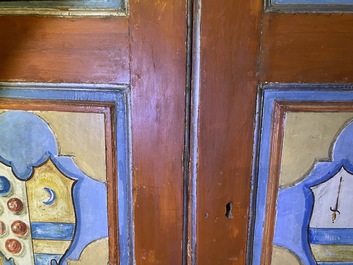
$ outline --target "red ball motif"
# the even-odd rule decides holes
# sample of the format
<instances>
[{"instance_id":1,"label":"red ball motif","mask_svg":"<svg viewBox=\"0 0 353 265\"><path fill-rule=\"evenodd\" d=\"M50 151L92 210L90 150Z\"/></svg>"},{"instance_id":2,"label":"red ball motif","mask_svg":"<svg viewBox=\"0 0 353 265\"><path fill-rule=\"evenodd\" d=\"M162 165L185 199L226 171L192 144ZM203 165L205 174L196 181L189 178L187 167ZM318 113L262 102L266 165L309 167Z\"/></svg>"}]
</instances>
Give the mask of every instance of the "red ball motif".
<instances>
[{"instance_id":1,"label":"red ball motif","mask_svg":"<svg viewBox=\"0 0 353 265\"><path fill-rule=\"evenodd\" d=\"M28 228L27 230L27 226L23 221L19 220L17 220L13 222L11 226L11 231L12 229L13 233L19 236L25 236L27 234Z\"/></svg>"},{"instance_id":2,"label":"red ball motif","mask_svg":"<svg viewBox=\"0 0 353 265\"><path fill-rule=\"evenodd\" d=\"M7 250L8 251L13 254L19 254L22 250L22 246L20 242L18 240L14 239L8 239L7 241L6 239L5 246Z\"/></svg>"},{"instance_id":3,"label":"red ball motif","mask_svg":"<svg viewBox=\"0 0 353 265\"><path fill-rule=\"evenodd\" d=\"M12 212L16 214L19 214L23 209L23 203L20 199L16 198L10 198L12 199L8 200L7 205L8 209Z\"/></svg>"}]
</instances>

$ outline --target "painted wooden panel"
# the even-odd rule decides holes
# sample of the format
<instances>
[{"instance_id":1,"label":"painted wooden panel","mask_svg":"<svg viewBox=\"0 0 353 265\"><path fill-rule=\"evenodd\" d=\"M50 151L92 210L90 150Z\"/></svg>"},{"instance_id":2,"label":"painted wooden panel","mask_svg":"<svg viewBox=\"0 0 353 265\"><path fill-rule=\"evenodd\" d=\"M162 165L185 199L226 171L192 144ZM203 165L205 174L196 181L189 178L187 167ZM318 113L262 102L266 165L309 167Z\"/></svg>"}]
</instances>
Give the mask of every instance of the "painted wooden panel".
<instances>
[{"instance_id":1,"label":"painted wooden panel","mask_svg":"<svg viewBox=\"0 0 353 265\"><path fill-rule=\"evenodd\" d=\"M1 211L0 234L0 264L29 264L38 265L61 264L75 265L86 264L129 264L131 247L128 242L132 233L129 222L131 197L128 132L128 96L126 87L110 86L67 85L21 84L1 83L0 116L0 207Z\"/></svg>"},{"instance_id":2,"label":"painted wooden panel","mask_svg":"<svg viewBox=\"0 0 353 265\"><path fill-rule=\"evenodd\" d=\"M257 179L257 190L255 228L253 242L253 257L252 264L286 264L286 260L291 260L291 264L339 264L339 262L353 263L351 232L353 225L350 207L353 198L352 185L353 173L352 168L353 109L352 105L353 93L351 86L326 85L264 85L262 93L262 103L259 136L258 163L254 162Z\"/></svg>"}]
</instances>

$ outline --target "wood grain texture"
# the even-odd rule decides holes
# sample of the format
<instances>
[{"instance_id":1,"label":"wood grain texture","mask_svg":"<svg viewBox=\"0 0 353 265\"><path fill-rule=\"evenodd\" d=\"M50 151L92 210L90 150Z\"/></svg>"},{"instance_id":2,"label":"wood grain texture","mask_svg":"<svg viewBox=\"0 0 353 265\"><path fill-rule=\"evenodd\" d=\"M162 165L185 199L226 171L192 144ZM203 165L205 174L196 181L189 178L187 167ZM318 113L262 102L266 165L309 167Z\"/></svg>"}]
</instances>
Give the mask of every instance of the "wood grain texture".
<instances>
[{"instance_id":1,"label":"wood grain texture","mask_svg":"<svg viewBox=\"0 0 353 265\"><path fill-rule=\"evenodd\" d=\"M135 240L135 255L137 264L181 264L182 258L183 182L182 160L184 137L185 84L186 36L186 1L174 1L164 0L151 2L146 0L132 0L130 4L131 62L132 121L133 175L133 185Z\"/></svg>"},{"instance_id":2,"label":"wood grain texture","mask_svg":"<svg viewBox=\"0 0 353 265\"><path fill-rule=\"evenodd\" d=\"M0 81L26 81L49 82L71 82L94 83L128 83L129 77L128 34L128 18L122 18L68 18L48 17L0 16L0 23L0 48Z\"/></svg>"},{"instance_id":3,"label":"wood grain texture","mask_svg":"<svg viewBox=\"0 0 353 265\"><path fill-rule=\"evenodd\" d=\"M340 82L347 83L353 81L353 53L350 51L353 46L353 16L350 14L274 14L268 13L264 15L262 41L262 45L260 67L260 80L271 82Z\"/></svg>"},{"instance_id":4,"label":"wood grain texture","mask_svg":"<svg viewBox=\"0 0 353 265\"><path fill-rule=\"evenodd\" d=\"M212 264L246 264L246 250L249 214L252 153L255 107L257 86L256 71L257 54L259 46L260 17L263 4L258 0L222 1L202 1L201 15L200 80L200 91L198 143L199 157L198 161L193 161L198 166L197 187L197 195L196 262L201 265ZM226 205L229 201L233 204L232 218L226 218Z\"/></svg>"},{"instance_id":5,"label":"wood grain texture","mask_svg":"<svg viewBox=\"0 0 353 265\"><path fill-rule=\"evenodd\" d=\"M267 265L271 264L272 253L274 232L275 221L276 215L276 206L278 189L280 172L281 160L282 144L283 146L284 123L285 111L283 105L277 102L275 102L273 114L273 122L271 132L271 140L270 161L269 174L267 194L265 223L264 228L263 242L262 249L261 260L261 264Z\"/></svg>"}]
</instances>

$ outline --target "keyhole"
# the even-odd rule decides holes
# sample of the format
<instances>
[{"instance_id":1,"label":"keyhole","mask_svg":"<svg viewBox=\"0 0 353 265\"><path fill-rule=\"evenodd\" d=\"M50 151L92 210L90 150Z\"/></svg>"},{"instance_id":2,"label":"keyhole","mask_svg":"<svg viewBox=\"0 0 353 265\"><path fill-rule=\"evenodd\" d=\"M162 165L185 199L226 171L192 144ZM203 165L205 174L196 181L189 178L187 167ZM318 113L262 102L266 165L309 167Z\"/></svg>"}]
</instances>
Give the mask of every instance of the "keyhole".
<instances>
[{"instance_id":1,"label":"keyhole","mask_svg":"<svg viewBox=\"0 0 353 265\"><path fill-rule=\"evenodd\" d=\"M233 208L232 202L230 202L226 204L226 211L225 216L229 219L233 218L232 212L232 208Z\"/></svg>"}]
</instances>

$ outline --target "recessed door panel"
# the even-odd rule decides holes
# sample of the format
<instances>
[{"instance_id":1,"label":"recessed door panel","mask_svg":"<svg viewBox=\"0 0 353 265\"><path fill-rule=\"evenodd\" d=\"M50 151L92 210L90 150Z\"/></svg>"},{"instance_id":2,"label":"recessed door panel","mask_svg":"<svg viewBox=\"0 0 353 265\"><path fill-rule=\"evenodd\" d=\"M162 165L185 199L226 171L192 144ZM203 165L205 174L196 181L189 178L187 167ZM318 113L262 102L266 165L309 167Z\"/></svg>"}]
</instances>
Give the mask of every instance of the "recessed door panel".
<instances>
[{"instance_id":1,"label":"recessed door panel","mask_svg":"<svg viewBox=\"0 0 353 265\"><path fill-rule=\"evenodd\" d=\"M316 264L322 262L353 262L350 238L350 234L353 226L350 205L352 198L351 182L353 178L351 160L352 153L351 148L353 112L352 104L353 96L351 86L337 85L287 85L264 85L262 95L262 102L259 135L258 163L255 163L258 191L256 201L256 214L253 256L253 264L282 264L287 260L292 260L293 264Z\"/></svg>"}]
</instances>

